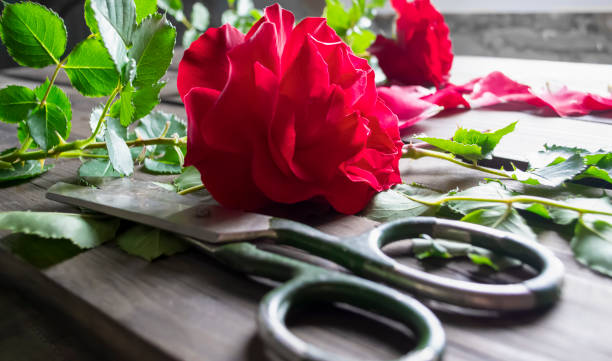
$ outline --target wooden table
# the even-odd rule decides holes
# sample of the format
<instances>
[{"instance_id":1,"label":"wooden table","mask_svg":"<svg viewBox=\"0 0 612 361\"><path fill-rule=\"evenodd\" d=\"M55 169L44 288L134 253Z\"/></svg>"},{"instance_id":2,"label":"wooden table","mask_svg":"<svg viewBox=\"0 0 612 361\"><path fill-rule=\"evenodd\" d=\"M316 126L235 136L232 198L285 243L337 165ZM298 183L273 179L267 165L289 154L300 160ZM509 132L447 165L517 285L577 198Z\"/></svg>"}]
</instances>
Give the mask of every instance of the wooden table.
<instances>
[{"instance_id":1,"label":"wooden table","mask_svg":"<svg viewBox=\"0 0 612 361\"><path fill-rule=\"evenodd\" d=\"M49 306L55 321L69 325L66 338L76 337L97 353L86 351L68 353L70 359L95 358L153 360L264 360L263 347L256 335L255 316L258 302L269 286L234 272L196 252L189 252L150 263L127 255L111 243L44 270L37 270L5 252L0 252L0 278L5 285L11 285ZM435 311L444 324L448 340L446 360L604 360L612 358L612 343L608 340L612 329L612 280L594 273L574 261L567 241L551 231L541 234L540 240L560 257L568 270L562 299L557 306L547 311L499 317L480 317L441 310ZM612 126L606 116L589 117L593 122L576 119L544 118L523 113L476 110L451 113L420 123L410 130L436 136L450 136L457 125L482 129L496 129L516 120L520 121L516 132L508 136L499 147L499 155L524 156L546 142L591 147L610 146ZM291 328L303 338L339 353L370 359L398 356L410 348L410 337L392 326L380 326L368 318L332 308L321 308L293 319ZM540 87L547 81L565 83L576 89L605 92L612 77L612 66L469 57L457 57L453 76L454 82L461 82L495 69L504 71L511 77ZM75 181L78 160L59 160L50 172L29 182L0 189L0 210L75 211L70 208L45 199L44 191L57 181ZM475 185L483 178L482 174L432 160L402 161L401 172L406 182L421 182L442 189ZM59 77L58 84L64 87L73 101L73 138L86 136L89 113L99 100L85 99L67 87L67 78ZM359 217L340 217L327 214L320 228L336 234L353 234L372 227L373 223ZM41 71L8 69L0 72L0 84L38 85L45 76L52 75L48 68ZM474 266L459 262L442 269L404 259L418 267L464 279L483 279L483 272ZM167 74L169 84L164 91L161 109L185 117L174 87L175 72ZM16 141L14 127L0 123L0 148L12 147ZM26 359L53 359L52 355L29 355ZM20 312L14 301L6 314ZM152 177L139 172L136 177L148 179ZM80 342L67 342L78 348Z\"/></svg>"}]
</instances>

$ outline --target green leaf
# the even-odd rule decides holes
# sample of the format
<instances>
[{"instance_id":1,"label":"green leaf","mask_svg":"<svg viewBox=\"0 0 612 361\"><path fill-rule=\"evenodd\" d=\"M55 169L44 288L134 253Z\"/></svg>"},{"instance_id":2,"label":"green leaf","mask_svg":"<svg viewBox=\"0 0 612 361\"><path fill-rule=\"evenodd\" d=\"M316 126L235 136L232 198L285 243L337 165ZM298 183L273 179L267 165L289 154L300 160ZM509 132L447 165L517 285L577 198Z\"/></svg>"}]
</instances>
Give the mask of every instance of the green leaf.
<instances>
[{"instance_id":1,"label":"green leaf","mask_svg":"<svg viewBox=\"0 0 612 361\"><path fill-rule=\"evenodd\" d=\"M462 157L469 160L478 160L483 159L482 153L482 149L479 145L469 144L464 144L451 140L438 138L424 137L420 137L416 139L418 139L428 143L438 148L451 153Z\"/></svg>"},{"instance_id":2,"label":"green leaf","mask_svg":"<svg viewBox=\"0 0 612 361\"><path fill-rule=\"evenodd\" d=\"M10 123L17 123L25 120L29 112L38 105L38 101L34 92L28 88L21 86L10 85L0 90L0 120Z\"/></svg>"},{"instance_id":3,"label":"green leaf","mask_svg":"<svg viewBox=\"0 0 612 361\"><path fill-rule=\"evenodd\" d=\"M585 163L588 165L594 165L600 168L604 169L608 171L612 171L612 152L601 151L591 154L585 155Z\"/></svg>"},{"instance_id":4,"label":"green leaf","mask_svg":"<svg viewBox=\"0 0 612 361\"><path fill-rule=\"evenodd\" d=\"M467 255L473 263L479 265L483 265L488 266L497 271L499 271L499 268L489 257L477 254L471 253Z\"/></svg>"},{"instance_id":5,"label":"green leaf","mask_svg":"<svg viewBox=\"0 0 612 361\"><path fill-rule=\"evenodd\" d=\"M158 6L176 18L177 21L182 22L185 17L183 10L183 5L181 0L158 0Z\"/></svg>"},{"instance_id":6,"label":"green leaf","mask_svg":"<svg viewBox=\"0 0 612 361\"><path fill-rule=\"evenodd\" d=\"M126 140L128 139L127 132L128 134L127 128L121 122L118 118L109 117L106 121L105 128L103 129L110 129L114 131L121 139Z\"/></svg>"},{"instance_id":7,"label":"green leaf","mask_svg":"<svg viewBox=\"0 0 612 361\"><path fill-rule=\"evenodd\" d=\"M137 65L136 77L134 80L134 86L139 87L150 86L157 83L166 72L172 60L176 36L176 30L162 15L154 15L145 19L138 27L134 33L133 40L133 46L129 52L129 56L135 60Z\"/></svg>"},{"instance_id":8,"label":"green leaf","mask_svg":"<svg viewBox=\"0 0 612 361\"><path fill-rule=\"evenodd\" d=\"M137 68L136 62L133 58L129 58L128 63L124 66L123 71L120 76L122 86L133 86L133 82L136 76Z\"/></svg>"},{"instance_id":9,"label":"green leaf","mask_svg":"<svg viewBox=\"0 0 612 361\"><path fill-rule=\"evenodd\" d=\"M374 8L380 8L384 6L386 2L386 0L370 0L368 4L367 3L367 8L373 9Z\"/></svg>"},{"instance_id":10,"label":"green leaf","mask_svg":"<svg viewBox=\"0 0 612 361\"><path fill-rule=\"evenodd\" d=\"M129 175L133 174L133 162L129 148L124 139L119 136L113 129L107 128L105 132L105 139L111 164L116 171L123 175Z\"/></svg>"},{"instance_id":11,"label":"green leaf","mask_svg":"<svg viewBox=\"0 0 612 361\"><path fill-rule=\"evenodd\" d=\"M602 220L590 220L582 219L577 222L574 233L574 236L571 241L571 247L577 260L596 271L612 277L612 224Z\"/></svg>"},{"instance_id":12,"label":"green leaf","mask_svg":"<svg viewBox=\"0 0 612 361\"><path fill-rule=\"evenodd\" d=\"M483 183L479 185L456 193L454 196L461 197L481 199L508 199L514 195L505 187L497 182L490 182L488 183ZM501 206L505 208L507 206L496 202L476 201L462 201L450 201L447 203L450 208L456 212L465 215L475 210L484 208L485 209Z\"/></svg>"},{"instance_id":13,"label":"green leaf","mask_svg":"<svg viewBox=\"0 0 612 361\"><path fill-rule=\"evenodd\" d=\"M355 54L362 54L366 52L376 38L376 34L369 30L365 29L356 29L348 35L348 41L350 46Z\"/></svg>"},{"instance_id":14,"label":"green leaf","mask_svg":"<svg viewBox=\"0 0 612 361\"><path fill-rule=\"evenodd\" d=\"M349 14L345 9L342 3L338 0L326 0L326 5L323 16L327 18L327 24L337 32L341 36L343 36L351 26L351 20Z\"/></svg>"},{"instance_id":15,"label":"green leaf","mask_svg":"<svg viewBox=\"0 0 612 361\"><path fill-rule=\"evenodd\" d=\"M559 163L576 154L585 154L590 152L586 149L575 147L570 147L554 145L549 146L548 144L544 145L544 150L531 155L528 157L529 163L531 168L535 169L542 168Z\"/></svg>"},{"instance_id":16,"label":"green leaf","mask_svg":"<svg viewBox=\"0 0 612 361\"><path fill-rule=\"evenodd\" d=\"M30 135L29 130L25 121L21 121L18 125L17 132L17 137L20 143L23 145ZM38 148L38 145L33 142L32 143L29 149L33 149Z\"/></svg>"},{"instance_id":17,"label":"green leaf","mask_svg":"<svg viewBox=\"0 0 612 361\"><path fill-rule=\"evenodd\" d=\"M587 166L584 162L583 157L578 154L574 154L569 158L559 163L542 168L526 172L518 170L516 170L512 173L512 177L524 183L534 185L543 185L555 187L583 172Z\"/></svg>"},{"instance_id":18,"label":"green leaf","mask_svg":"<svg viewBox=\"0 0 612 361\"><path fill-rule=\"evenodd\" d=\"M153 155L155 160L165 163L180 166L182 170L182 168L186 152L186 146L176 146L165 145L161 146L157 146ZM179 172L175 174L179 174Z\"/></svg>"},{"instance_id":19,"label":"green leaf","mask_svg":"<svg viewBox=\"0 0 612 361\"><path fill-rule=\"evenodd\" d=\"M84 96L95 97L109 96L117 86L119 81L119 74L115 66L113 61L104 45L100 40L92 38L88 38L77 45L68 56L64 65L64 68L73 86Z\"/></svg>"},{"instance_id":20,"label":"green leaf","mask_svg":"<svg viewBox=\"0 0 612 361\"><path fill-rule=\"evenodd\" d=\"M167 84L164 82L160 82L150 86L144 87L137 89L132 98L132 102L134 106L134 121L142 118L149 114L161 101L159 96L161 89Z\"/></svg>"},{"instance_id":21,"label":"green leaf","mask_svg":"<svg viewBox=\"0 0 612 361\"><path fill-rule=\"evenodd\" d=\"M129 63L128 53L128 47L131 43L131 39L136 20L135 5L133 1L115 0L91 0L91 8L93 12L101 38L113 61L118 72L122 75L124 67Z\"/></svg>"},{"instance_id":22,"label":"green leaf","mask_svg":"<svg viewBox=\"0 0 612 361\"><path fill-rule=\"evenodd\" d=\"M434 215L438 207L432 207L412 200L407 197L413 197L420 200L431 201L437 201L446 195L417 185L399 184L384 192L377 193L366 208L361 215L380 222L386 222L407 217L414 217L422 215Z\"/></svg>"},{"instance_id":23,"label":"green leaf","mask_svg":"<svg viewBox=\"0 0 612 361\"><path fill-rule=\"evenodd\" d=\"M364 8L360 5L362 4L361 0L358 2L357 0L353 0L351 8L349 10L348 15L350 22L350 24L354 25L358 23L361 18L362 17Z\"/></svg>"},{"instance_id":24,"label":"green leaf","mask_svg":"<svg viewBox=\"0 0 612 361\"><path fill-rule=\"evenodd\" d=\"M474 144L480 146L482 150L482 158L490 158L493 151L501 139L506 135L514 131L517 122L514 122L503 128L493 132L481 132L474 130L469 130L462 128L458 128L453 138L454 141L464 144Z\"/></svg>"},{"instance_id":25,"label":"green leaf","mask_svg":"<svg viewBox=\"0 0 612 361\"><path fill-rule=\"evenodd\" d=\"M252 9L250 13L250 14L254 21L257 21L262 18L264 14L262 10L258 9Z\"/></svg>"},{"instance_id":26,"label":"green leaf","mask_svg":"<svg viewBox=\"0 0 612 361\"><path fill-rule=\"evenodd\" d=\"M135 0L136 12L136 21L139 23L145 18L157 12L157 0Z\"/></svg>"},{"instance_id":27,"label":"green leaf","mask_svg":"<svg viewBox=\"0 0 612 361\"><path fill-rule=\"evenodd\" d=\"M184 251L189 248L188 244L176 235L154 228L141 225L135 225L120 235L117 240L119 247L129 254L137 256L149 261L151 261L163 255L169 256Z\"/></svg>"},{"instance_id":28,"label":"green leaf","mask_svg":"<svg viewBox=\"0 0 612 361\"><path fill-rule=\"evenodd\" d=\"M128 45L131 43L132 35L134 31L136 20L136 6L133 0L91 0L91 6L94 12L97 23L100 30L100 34L104 35L104 30L102 23L110 25L121 38L124 44Z\"/></svg>"},{"instance_id":29,"label":"green leaf","mask_svg":"<svg viewBox=\"0 0 612 361\"><path fill-rule=\"evenodd\" d=\"M474 130L469 130L462 128L458 128L452 140L437 138L423 137L417 138L448 152L464 158L468 160L475 161L491 157L493 151L503 136L513 131L516 125L516 121L503 128L493 132L481 132Z\"/></svg>"},{"instance_id":30,"label":"green leaf","mask_svg":"<svg viewBox=\"0 0 612 361\"><path fill-rule=\"evenodd\" d=\"M525 210L531 212L540 216L547 219L551 219L552 217L549 211L546 207L541 204L537 203L534 203L525 208Z\"/></svg>"},{"instance_id":31,"label":"green leaf","mask_svg":"<svg viewBox=\"0 0 612 361\"><path fill-rule=\"evenodd\" d=\"M20 233L16 233L3 238L0 242L1 245L6 248L14 255L40 269L45 269L75 256L82 252L82 249L77 246L67 239L49 239L33 235L28 235Z\"/></svg>"},{"instance_id":32,"label":"green leaf","mask_svg":"<svg viewBox=\"0 0 612 361\"><path fill-rule=\"evenodd\" d=\"M41 107L36 107L28 116L26 122L32 137L37 144L44 150L48 150L54 146L59 144L60 140L57 135L56 132L65 139L69 136L69 123L65 113L56 105L49 103L47 103Z\"/></svg>"},{"instance_id":33,"label":"green leaf","mask_svg":"<svg viewBox=\"0 0 612 361\"><path fill-rule=\"evenodd\" d=\"M94 159L86 162L81 165L78 171L79 177L121 177L122 175L114 169L112 165L109 160L98 159Z\"/></svg>"},{"instance_id":34,"label":"green leaf","mask_svg":"<svg viewBox=\"0 0 612 361\"><path fill-rule=\"evenodd\" d=\"M155 174L181 174L182 168L180 164L169 163L147 158L144 162L144 168L148 171Z\"/></svg>"},{"instance_id":35,"label":"green leaf","mask_svg":"<svg viewBox=\"0 0 612 361\"><path fill-rule=\"evenodd\" d=\"M175 187L177 192L180 192L187 189L202 185L201 175L197 169L193 166L190 166L183 169L183 173L175 179L173 183Z\"/></svg>"},{"instance_id":36,"label":"green leaf","mask_svg":"<svg viewBox=\"0 0 612 361\"><path fill-rule=\"evenodd\" d=\"M66 29L63 20L54 12L39 4L31 2L23 2L14 4L6 4L0 21L0 36L10 55L19 65L39 68L54 64L59 64L59 60L65 51L67 39Z\"/></svg>"},{"instance_id":37,"label":"green leaf","mask_svg":"<svg viewBox=\"0 0 612 361\"><path fill-rule=\"evenodd\" d=\"M85 0L84 9L84 16L86 24L89 28L92 34L99 34L99 31L97 23L93 9L91 7L91 0Z\"/></svg>"},{"instance_id":38,"label":"green leaf","mask_svg":"<svg viewBox=\"0 0 612 361\"><path fill-rule=\"evenodd\" d=\"M139 125L135 128L141 139L150 139L159 138L163 133L168 122L169 124L168 130L166 133L166 137L171 137L175 135L180 138L187 136L186 123L182 120L174 115L158 111L155 111L140 120ZM159 145L155 146L147 146L148 150L157 154L158 156L164 153L168 148L168 146Z\"/></svg>"},{"instance_id":39,"label":"green leaf","mask_svg":"<svg viewBox=\"0 0 612 361\"><path fill-rule=\"evenodd\" d=\"M72 120L72 112L70 99L68 97L60 87L53 85L49 91L47 95L46 103L55 105L62 111L68 121ZM50 82L47 78L46 81L38 87L34 89L34 92L37 97L41 103L47 91L50 84ZM67 134L70 130L70 123L68 123L68 129Z\"/></svg>"},{"instance_id":40,"label":"green leaf","mask_svg":"<svg viewBox=\"0 0 612 361\"><path fill-rule=\"evenodd\" d=\"M520 215L516 209L510 208L504 203L480 201L454 200L447 203L450 208L456 212L465 215L461 220L467 222L479 224L506 231L523 236L530 239L536 239L535 234ZM514 195L502 185L496 182L490 182L456 193L454 196L479 199L498 199L502 200L510 198Z\"/></svg>"},{"instance_id":41,"label":"green leaf","mask_svg":"<svg viewBox=\"0 0 612 361\"><path fill-rule=\"evenodd\" d=\"M601 169L595 166L590 166L583 172L578 176L574 179L594 178L603 180L609 183L612 183L612 174L607 170Z\"/></svg>"},{"instance_id":42,"label":"green leaf","mask_svg":"<svg viewBox=\"0 0 612 361\"><path fill-rule=\"evenodd\" d=\"M121 125L126 127L130 125L133 121L135 111L132 99L134 92L134 88L128 85L122 89L119 104L120 102L120 119Z\"/></svg>"},{"instance_id":43,"label":"green leaf","mask_svg":"<svg viewBox=\"0 0 612 361\"><path fill-rule=\"evenodd\" d=\"M433 257L446 259L462 257L468 257L474 263L478 265L485 265L490 267L497 271L506 269L512 267L520 266L522 264L519 260L499 255L494 253L487 249L470 245L472 244L442 239L436 239L432 238L428 235L424 234L419 238L412 239L412 251L416 258L423 260L424 259Z\"/></svg>"},{"instance_id":44,"label":"green leaf","mask_svg":"<svg viewBox=\"0 0 612 361\"><path fill-rule=\"evenodd\" d=\"M472 212L463 217L461 221L478 224L498 229L533 240L537 238L535 234L515 209L504 206L499 206L486 209L479 209Z\"/></svg>"},{"instance_id":45,"label":"green leaf","mask_svg":"<svg viewBox=\"0 0 612 361\"><path fill-rule=\"evenodd\" d=\"M44 238L61 239L68 239L77 246L83 249L93 248L105 242L114 238L119 225L119 220L103 216L79 214L45 212L15 211L0 213L0 229L7 230L18 233L22 233L39 236Z\"/></svg>"},{"instance_id":46,"label":"green leaf","mask_svg":"<svg viewBox=\"0 0 612 361\"><path fill-rule=\"evenodd\" d=\"M13 165L13 169L0 169L0 183L33 178L42 174L53 167L53 165L43 165L40 161L34 160L30 160L25 162L21 162Z\"/></svg>"},{"instance_id":47,"label":"green leaf","mask_svg":"<svg viewBox=\"0 0 612 361\"><path fill-rule=\"evenodd\" d=\"M612 183L612 153L610 152L601 151L594 153L588 154L584 156L585 162L588 167L583 173L576 177L576 179L590 178L594 178L603 180L607 182Z\"/></svg>"},{"instance_id":48,"label":"green leaf","mask_svg":"<svg viewBox=\"0 0 612 361\"><path fill-rule=\"evenodd\" d=\"M172 10L181 10L183 9L183 5L181 0L158 0L158 6L164 10L165 10L169 12Z\"/></svg>"},{"instance_id":49,"label":"green leaf","mask_svg":"<svg viewBox=\"0 0 612 361\"><path fill-rule=\"evenodd\" d=\"M191 16L191 22L194 28L199 31L204 32L208 28L210 20L210 14L206 6L199 2L193 4Z\"/></svg>"}]
</instances>

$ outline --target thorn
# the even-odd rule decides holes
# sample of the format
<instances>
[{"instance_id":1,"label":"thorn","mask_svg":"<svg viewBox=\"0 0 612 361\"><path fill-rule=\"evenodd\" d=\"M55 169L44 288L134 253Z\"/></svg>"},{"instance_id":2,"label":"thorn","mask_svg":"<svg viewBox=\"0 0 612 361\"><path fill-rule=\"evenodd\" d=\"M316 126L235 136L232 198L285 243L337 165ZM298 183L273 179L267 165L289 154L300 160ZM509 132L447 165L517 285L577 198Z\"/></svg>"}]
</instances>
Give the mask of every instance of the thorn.
<instances>
[{"instance_id":1,"label":"thorn","mask_svg":"<svg viewBox=\"0 0 612 361\"><path fill-rule=\"evenodd\" d=\"M56 130L55 133L59 140L59 145L63 145L67 144L67 143L63 138L60 133Z\"/></svg>"}]
</instances>

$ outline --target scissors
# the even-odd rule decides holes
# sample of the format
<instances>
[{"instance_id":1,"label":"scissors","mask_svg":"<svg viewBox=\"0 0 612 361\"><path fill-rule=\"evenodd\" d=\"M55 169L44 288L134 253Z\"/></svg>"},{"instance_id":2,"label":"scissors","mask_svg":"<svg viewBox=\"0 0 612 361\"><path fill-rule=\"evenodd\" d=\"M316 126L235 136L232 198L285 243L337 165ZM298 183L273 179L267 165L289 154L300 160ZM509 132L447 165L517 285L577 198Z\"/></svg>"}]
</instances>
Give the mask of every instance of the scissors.
<instances>
[{"instance_id":1,"label":"scissors","mask_svg":"<svg viewBox=\"0 0 612 361\"><path fill-rule=\"evenodd\" d=\"M124 178L100 183L98 188L59 183L49 189L46 196L50 199L151 226L185 236L185 240L204 253L241 272L284 282L264 296L259 306L258 321L259 333L271 354L283 360L307 360L326 361L347 359L305 342L290 332L284 321L290 310L316 300L349 304L401 322L413 330L418 339L417 347L397 360L406 361L441 360L445 346L445 334L437 317L420 302L398 290L404 290L416 296L469 308L504 311L520 311L549 306L559 299L564 271L562 263L547 249L536 243L505 232L473 224L430 217L419 217L399 220L381 225L366 233L348 238L335 237L301 223L265 215L223 208L211 199L205 200L182 196L148 182ZM414 238L422 234L466 242L521 261L537 270L539 275L520 283L502 285L482 284L446 278L421 271L396 262L381 251L381 247L398 240ZM280 244L291 246L330 260L346 268L351 274L330 270L257 248L256 240L271 239Z\"/></svg>"}]
</instances>

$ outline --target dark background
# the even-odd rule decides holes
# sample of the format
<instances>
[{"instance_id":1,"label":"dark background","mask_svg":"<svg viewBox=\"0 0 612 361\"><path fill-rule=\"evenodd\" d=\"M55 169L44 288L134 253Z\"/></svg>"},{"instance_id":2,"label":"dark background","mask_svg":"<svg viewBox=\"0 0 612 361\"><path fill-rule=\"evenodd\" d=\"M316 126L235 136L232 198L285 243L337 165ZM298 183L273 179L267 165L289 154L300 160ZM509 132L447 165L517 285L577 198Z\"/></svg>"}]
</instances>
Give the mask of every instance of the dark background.
<instances>
[{"instance_id":1,"label":"dark background","mask_svg":"<svg viewBox=\"0 0 612 361\"><path fill-rule=\"evenodd\" d=\"M452 13L445 13L446 20L451 30L454 52L459 55L472 55L538 59L598 63L612 63L612 12L585 13L576 5L574 13L568 12L558 13L559 9L552 7L550 13L503 13L503 6L490 13L469 14L452 9ZM89 33L83 19L83 0L41 0L40 2L58 12L65 21L68 29L69 42L68 50ZM292 10L298 19L307 16L320 16L326 0L277 0L282 6ZM227 0L200 0L211 10L211 26L219 26L221 14L227 7ZM392 11L384 11L377 23L389 29L393 19ZM0 67L15 66L4 50L0 50ZM188 15L195 0L183 0L185 11ZM277 1L255 0L256 6L262 8ZM185 27L177 23L177 28L181 34ZM440 8L444 14L444 5Z\"/></svg>"}]
</instances>

